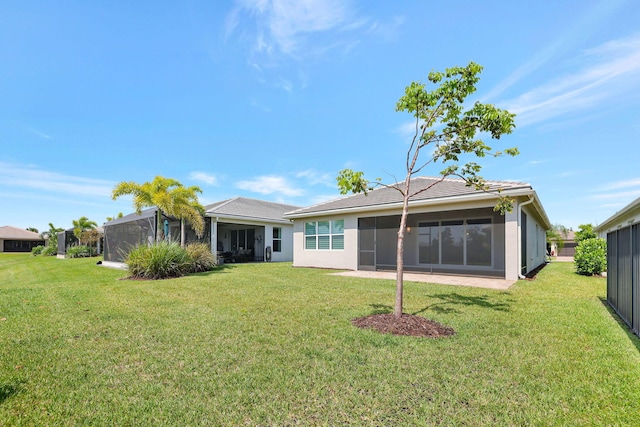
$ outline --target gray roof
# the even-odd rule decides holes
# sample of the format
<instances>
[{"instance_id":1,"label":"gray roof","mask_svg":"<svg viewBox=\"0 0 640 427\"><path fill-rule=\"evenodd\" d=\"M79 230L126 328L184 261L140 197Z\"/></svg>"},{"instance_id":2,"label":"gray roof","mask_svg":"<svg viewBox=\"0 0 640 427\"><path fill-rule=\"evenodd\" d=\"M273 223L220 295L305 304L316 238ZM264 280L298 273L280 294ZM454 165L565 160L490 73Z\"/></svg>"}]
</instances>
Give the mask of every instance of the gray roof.
<instances>
[{"instance_id":1,"label":"gray roof","mask_svg":"<svg viewBox=\"0 0 640 427\"><path fill-rule=\"evenodd\" d=\"M142 210L140 215L133 213L124 216L120 218L117 218L104 224L104 226L110 226L133 221L146 218L154 217L158 208L153 207L145 210Z\"/></svg>"},{"instance_id":2,"label":"gray roof","mask_svg":"<svg viewBox=\"0 0 640 427\"><path fill-rule=\"evenodd\" d=\"M236 197L205 206L206 215L210 217L222 217L251 220L285 222L284 213L300 208L297 206L240 197Z\"/></svg>"},{"instance_id":3,"label":"gray roof","mask_svg":"<svg viewBox=\"0 0 640 427\"><path fill-rule=\"evenodd\" d=\"M367 195L361 194L350 195L289 212L284 217L303 217L311 214L324 213L331 211L364 210L391 207L402 203L403 197L397 189L388 187L380 187L370 191ZM410 186L411 193L424 190L411 198L410 204L424 203L442 201L463 196L488 196L485 192L479 191L469 186L461 179L434 177L413 177ZM518 190L524 190L528 192L533 192L531 185L527 183L504 181L487 181L490 190L495 191L500 190L505 194ZM399 188L404 189L404 182L397 184ZM497 193L492 196L497 198Z\"/></svg>"},{"instance_id":4,"label":"gray roof","mask_svg":"<svg viewBox=\"0 0 640 427\"><path fill-rule=\"evenodd\" d=\"M11 226L0 226L0 238L8 240L43 240L41 236L37 233L27 230Z\"/></svg>"}]
</instances>

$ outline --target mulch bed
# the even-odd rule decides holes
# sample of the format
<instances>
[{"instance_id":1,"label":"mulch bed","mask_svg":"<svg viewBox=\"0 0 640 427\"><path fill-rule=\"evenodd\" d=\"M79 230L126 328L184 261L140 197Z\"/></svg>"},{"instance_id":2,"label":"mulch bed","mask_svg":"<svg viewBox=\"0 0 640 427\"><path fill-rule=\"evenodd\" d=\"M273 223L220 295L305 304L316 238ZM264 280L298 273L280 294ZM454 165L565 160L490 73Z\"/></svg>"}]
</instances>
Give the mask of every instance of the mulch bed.
<instances>
[{"instance_id":1,"label":"mulch bed","mask_svg":"<svg viewBox=\"0 0 640 427\"><path fill-rule=\"evenodd\" d=\"M455 334L454 328L442 325L437 322L416 315L404 314L398 319L392 313L387 314L376 314L358 318L352 319L352 323L357 327L365 329L373 329L379 332L397 335L434 338L447 337Z\"/></svg>"}]
</instances>

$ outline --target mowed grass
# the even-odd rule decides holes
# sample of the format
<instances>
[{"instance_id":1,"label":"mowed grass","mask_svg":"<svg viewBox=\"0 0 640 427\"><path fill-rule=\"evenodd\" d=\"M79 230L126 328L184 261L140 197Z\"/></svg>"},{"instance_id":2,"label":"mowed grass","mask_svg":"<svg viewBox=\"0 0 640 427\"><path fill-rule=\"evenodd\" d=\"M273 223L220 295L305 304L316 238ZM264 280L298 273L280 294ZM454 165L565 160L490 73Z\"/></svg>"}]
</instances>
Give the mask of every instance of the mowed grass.
<instances>
[{"instance_id":1,"label":"mowed grass","mask_svg":"<svg viewBox=\"0 0 640 427\"><path fill-rule=\"evenodd\" d=\"M171 280L149 281L118 280L127 273L94 265L96 259L64 260L18 254L0 254L0 425L540 425L638 425L640 421L640 341L618 322L605 302L606 279L576 276L572 264L551 263L534 281L521 281L507 292L410 282L405 285L405 312L422 315L455 328L457 335L447 339L432 339L389 336L351 326L351 318L390 310L394 299L394 282L338 277L317 269L301 269L278 263L233 265L211 272Z\"/></svg>"}]
</instances>

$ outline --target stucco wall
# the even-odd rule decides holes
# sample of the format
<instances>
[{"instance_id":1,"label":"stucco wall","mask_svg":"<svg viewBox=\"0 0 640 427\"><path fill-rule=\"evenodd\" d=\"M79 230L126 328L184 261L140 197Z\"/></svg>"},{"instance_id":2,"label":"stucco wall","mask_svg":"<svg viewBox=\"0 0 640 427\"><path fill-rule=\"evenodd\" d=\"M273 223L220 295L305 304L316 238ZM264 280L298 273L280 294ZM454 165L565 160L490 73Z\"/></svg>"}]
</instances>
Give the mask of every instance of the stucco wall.
<instances>
[{"instance_id":1,"label":"stucco wall","mask_svg":"<svg viewBox=\"0 0 640 427\"><path fill-rule=\"evenodd\" d=\"M527 223L526 230L527 232L526 247L522 249L526 251L526 265L525 274L533 270L545 262L546 248L546 231L537 219L533 210L529 205L523 206L523 210L527 215Z\"/></svg>"},{"instance_id":2,"label":"stucco wall","mask_svg":"<svg viewBox=\"0 0 640 427\"><path fill-rule=\"evenodd\" d=\"M326 216L296 220L293 227L293 240L294 248L293 265L297 267L315 267L336 269L357 270L358 249L357 230L357 216L352 214L350 215ZM304 249L304 226L305 222L323 220L339 220L344 219L344 250L308 250Z\"/></svg>"}]
</instances>

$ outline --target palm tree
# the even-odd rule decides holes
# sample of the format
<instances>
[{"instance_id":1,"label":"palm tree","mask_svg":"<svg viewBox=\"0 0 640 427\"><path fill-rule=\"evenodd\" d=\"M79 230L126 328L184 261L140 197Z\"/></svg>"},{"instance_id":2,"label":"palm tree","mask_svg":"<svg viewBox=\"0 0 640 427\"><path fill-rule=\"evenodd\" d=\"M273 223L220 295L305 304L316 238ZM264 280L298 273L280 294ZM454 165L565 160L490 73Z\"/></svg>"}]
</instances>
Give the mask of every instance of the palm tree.
<instances>
[{"instance_id":1,"label":"palm tree","mask_svg":"<svg viewBox=\"0 0 640 427\"><path fill-rule=\"evenodd\" d=\"M87 230L93 229L97 226L96 222L89 220L87 217L83 216L76 220L72 220L73 227L73 231L74 235L82 245L82 233Z\"/></svg>"},{"instance_id":2,"label":"palm tree","mask_svg":"<svg viewBox=\"0 0 640 427\"><path fill-rule=\"evenodd\" d=\"M41 237L44 239L48 239L49 243L49 246L57 246L58 237L58 233L64 231L64 228L55 227L51 222L48 224L50 229L41 233Z\"/></svg>"},{"instance_id":3,"label":"palm tree","mask_svg":"<svg viewBox=\"0 0 640 427\"><path fill-rule=\"evenodd\" d=\"M203 192L198 186L185 187L177 180L160 176L156 176L153 181L140 184L133 182L121 182L117 184L112 193L112 200L124 195L133 195L133 203L136 213L140 214L144 207L157 207L156 232L156 241L162 240L162 213L181 220L181 243L184 247L185 241L184 220L190 222L198 236L202 236L204 231L204 208L199 204L197 194Z\"/></svg>"}]
</instances>

